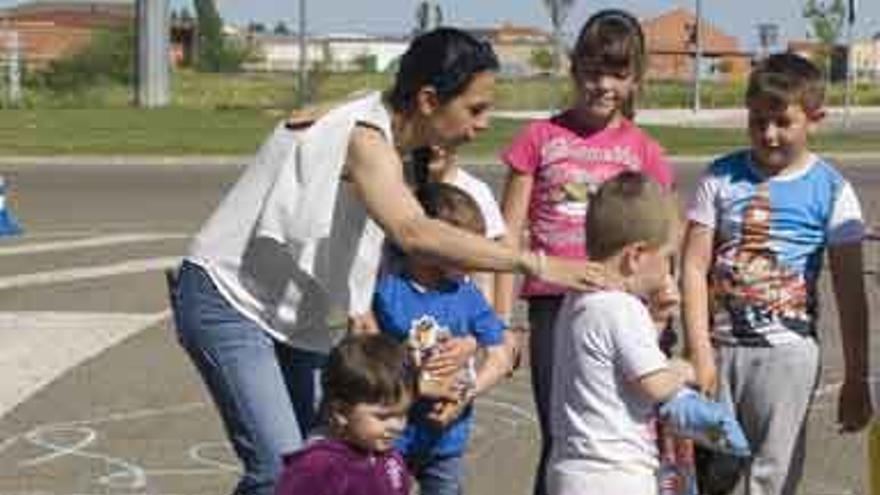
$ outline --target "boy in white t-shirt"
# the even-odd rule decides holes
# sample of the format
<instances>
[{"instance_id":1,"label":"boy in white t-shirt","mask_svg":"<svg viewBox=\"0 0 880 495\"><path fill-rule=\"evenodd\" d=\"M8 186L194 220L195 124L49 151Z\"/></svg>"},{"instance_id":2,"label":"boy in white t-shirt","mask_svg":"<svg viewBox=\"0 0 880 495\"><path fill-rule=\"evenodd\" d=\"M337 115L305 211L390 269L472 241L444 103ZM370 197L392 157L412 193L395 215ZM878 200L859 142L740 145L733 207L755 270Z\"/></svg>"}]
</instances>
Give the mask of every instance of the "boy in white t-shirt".
<instances>
[{"instance_id":1,"label":"boy in white t-shirt","mask_svg":"<svg viewBox=\"0 0 880 495\"><path fill-rule=\"evenodd\" d=\"M555 362L550 406L552 446L546 482L550 495L626 494L630 495L657 494L658 455L655 423L658 404L664 421L687 435L698 433L726 444L727 450L744 456L749 451L743 436L731 413L684 387L692 372L682 361L669 362L658 345L658 330L678 304L677 292L668 271L677 238L677 215L674 197L642 174L626 172L604 184L591 199L585 224L589 258L604 265L609 274L620 277L628 291L608 290L567 295L556 322Z\"/></svg>"}]
</instances>

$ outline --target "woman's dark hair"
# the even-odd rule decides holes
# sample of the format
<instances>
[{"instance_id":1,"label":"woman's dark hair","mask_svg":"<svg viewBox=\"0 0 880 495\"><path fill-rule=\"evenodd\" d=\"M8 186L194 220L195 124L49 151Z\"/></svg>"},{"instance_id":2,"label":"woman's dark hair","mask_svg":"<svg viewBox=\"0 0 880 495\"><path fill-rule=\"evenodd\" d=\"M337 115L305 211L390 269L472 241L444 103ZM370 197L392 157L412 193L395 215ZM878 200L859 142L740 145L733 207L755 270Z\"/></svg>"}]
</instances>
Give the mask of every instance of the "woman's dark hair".
<instances>
[{"instance_id":1,"label":"woman's dark hair","mask_svg":"<svg viewBox=\"0 0 880 495\"><path fill-rule=\"evenodd\" d=\"M429 183L430 179L430 163L434 157L434 153L431 147L421 147L413 150L410 155L410 161L411 180L415 190Z\"/></svg>"},{"instance_id":2,"label":"woman's dark hair","mask_svg":"<svg viewBox=\"0 0 880 495\"><path fill-rule=\"evenodd\" d=\"M401 58L394 85L386 97L394 111L406 112L412 110L415 96L422 87L429 86L434 88L441 104L445 103L464 92L475 75L487 71L496 71L499 66L497 58L490 44L458 29L443 26L423 34L413 40Z\"/></svg>"},{"instance_id":3,"label":"woman's dark hair","mask_svg":"<svg viewBox=\"0 0 880 495\"><path fill-rule=\"evenodd\" d=\"M343 406L353 406L359 403L370 403L395 404L408 397L412 397L415 389L415 375L409 362L405 346L382 334L347 337L331 351L322 379L325 405L335 404Z\"/></svg>"},{"instance_id":4,"label":"woman's dark hair","mask_svg":"<svg viewBox=\"0 0 880 495\"><path fill-rule=\"evenodd\" d=\"M647 65L644 33L638 20L626 11L615 9L607 9L598 12L589 18L580 31L570 57L572 75L577 82L585 70L612 71L633 71L636 81L642 82ZM626 102L624 113L629 119L634 116L634 100Z\"/></svg>"}]
</instances>

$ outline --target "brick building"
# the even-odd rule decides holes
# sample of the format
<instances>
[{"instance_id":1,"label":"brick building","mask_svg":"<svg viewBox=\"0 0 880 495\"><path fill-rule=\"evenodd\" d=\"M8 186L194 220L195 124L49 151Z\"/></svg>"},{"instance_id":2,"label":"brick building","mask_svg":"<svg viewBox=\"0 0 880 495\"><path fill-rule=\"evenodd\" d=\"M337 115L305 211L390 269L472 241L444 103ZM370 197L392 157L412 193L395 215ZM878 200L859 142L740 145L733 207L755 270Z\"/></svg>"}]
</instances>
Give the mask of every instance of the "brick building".
<instances>
[{"instance_id":1,"label":"brick building","mask_svg":"<svg viewBox=\"0 0 880 495\"><path fill-rule=\"evenodd\" d=\"M642 25L645 32L647 49L649 55L647 78L658 80L690 80L693 76L695 52L694 31L696 16L686 9L678 8L647 20L642 20ZM727 34L704 20L701 25L701 35L703 54L703 75L705 79L723 81L741 79L746 77L751 66L752 53L741 50L737 38Z\"/></svg>"},{"instance_id":2,"label":"brick building","mask_svg":"<svg viewBox=\"0 0 880 495\"><path fill-rule=\"evenodd\" d=\"M541 71L533 65L532 58L536 51L553 51L553 40L551 34L536 28L525 26L518 26L503 22L498 28L488 28L468 29L470 33L491 43L499 59L501 66L502 73L510 75L533 75Z\"/></svg>"},{"instance_id":3,"label":"brick building","mask_svg":"<svg viewBox=\"0 0 880 495\"><path fill-rule=\"evenodd\" d=\"M133 0L33 0L7 9L0 9L0 31L16 30L19 34L23 60L30 67L40 67L55 59L77 51L87 44L95 30L119 28L134 23L135 13Z\"/></svg>"}]
</instances>

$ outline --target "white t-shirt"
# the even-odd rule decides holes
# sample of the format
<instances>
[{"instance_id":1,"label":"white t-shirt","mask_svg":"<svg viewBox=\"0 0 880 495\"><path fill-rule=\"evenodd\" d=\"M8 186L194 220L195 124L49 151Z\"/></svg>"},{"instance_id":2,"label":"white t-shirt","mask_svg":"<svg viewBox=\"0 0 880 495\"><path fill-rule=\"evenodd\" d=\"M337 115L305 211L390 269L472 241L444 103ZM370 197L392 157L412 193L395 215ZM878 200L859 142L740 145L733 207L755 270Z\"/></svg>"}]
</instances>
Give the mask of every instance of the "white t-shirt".
<instances>
[{"instance_id":1,"label":"white t-shirt","mask_svg":"<svg viewBox=\"0 0 880 495\"><path fill-rule=\"evenodd\" d=\"M380 130L388 141L392 142L390 118L379 93L373 93L332 110L306 130L293 132L281 125L271 134L253 160L193 240L187 259L206 271L223 297L242 314L256 322L269 334L298 348L326 353L345 334L345 315L365 313L369 309L384 237L381 227L371 219L352 185L341 178L351 132L357 123L368 124Z\"/></svg>"},{"instance_id":2,"label":"white t-shirt","mask_svg":"<svg viewBox=\"0 0 880 495\"><path fill-rule=\"evenodd\" d=\"M631 472L640 477L653 473L658 466L654 404L637 393L632 382L638 378L665 368L668 361L659 348L657 331L644 304L634 296L621 292L596 292L567 295L556 321L554 363L551 405L551 428L553 444L549 469L557 473L574 472L586 473Z\"/></svg>"},{"instance_id":3,"label":"white t-shirt","mask_svg":"<svg viewBox=\"0 0 880 495\"><path fill-rule=\"evenodd\" d=\"M498 204L489 186L484 182L463 169L458 168L451 182L451 184L461 189L470 195L475 201L479 207L484 218L486 229L485 236L490 239L498 239L506 233L506 225L503 218Z\"/></svg>"}]
</instances>

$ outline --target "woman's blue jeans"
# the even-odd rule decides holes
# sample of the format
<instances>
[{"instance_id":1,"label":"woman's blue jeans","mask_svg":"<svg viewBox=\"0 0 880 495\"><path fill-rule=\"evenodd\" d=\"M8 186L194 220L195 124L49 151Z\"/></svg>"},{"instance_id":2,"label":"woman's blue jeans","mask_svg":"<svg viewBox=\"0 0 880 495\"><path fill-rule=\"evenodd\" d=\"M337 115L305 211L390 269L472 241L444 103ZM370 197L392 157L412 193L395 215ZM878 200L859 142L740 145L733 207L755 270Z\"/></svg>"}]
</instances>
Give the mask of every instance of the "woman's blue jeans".
<instances>
[{"instance_id":1,"label":"woman's blue jeans","mask_svg":"<svg viewBox=\"0 0 880 495\"><path fill-rule=\"evenodd\" d=\"M326 361L326 355L294 348L275 340L258 325L233 308L218 291L205 271L193 263L183 262L172 298L179 339L201 375L215 403L234 449L244 466L244 473L235 490L236 494L271 495L282 468L282 455L300 448L315 418L320 395L320 371Z\"/></svg>"}]
</instances>

